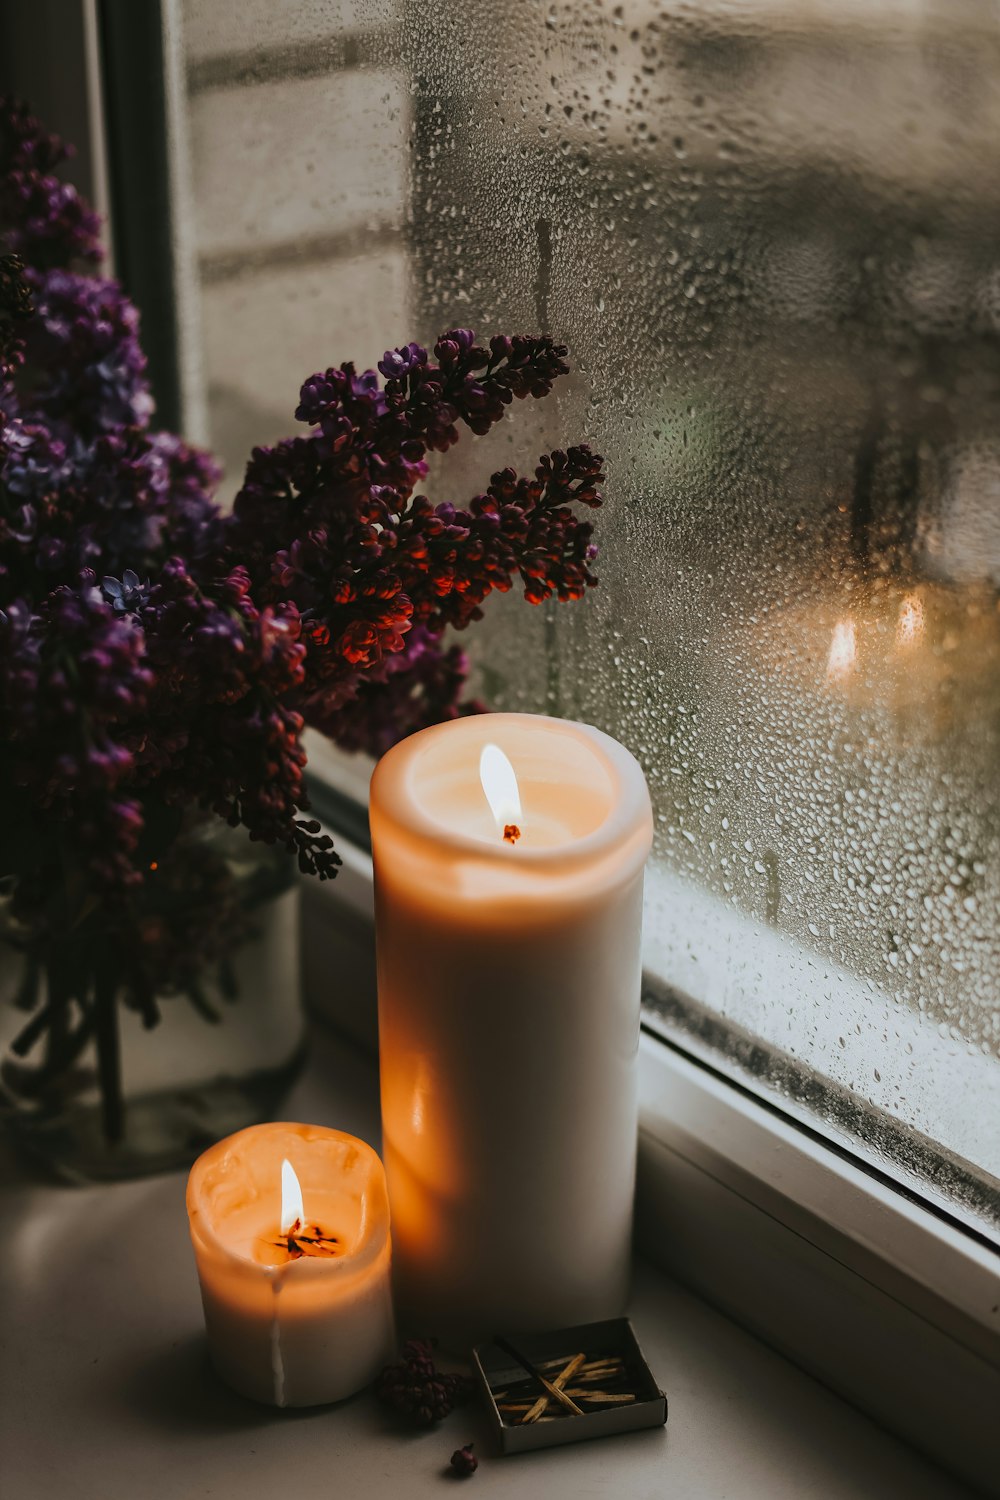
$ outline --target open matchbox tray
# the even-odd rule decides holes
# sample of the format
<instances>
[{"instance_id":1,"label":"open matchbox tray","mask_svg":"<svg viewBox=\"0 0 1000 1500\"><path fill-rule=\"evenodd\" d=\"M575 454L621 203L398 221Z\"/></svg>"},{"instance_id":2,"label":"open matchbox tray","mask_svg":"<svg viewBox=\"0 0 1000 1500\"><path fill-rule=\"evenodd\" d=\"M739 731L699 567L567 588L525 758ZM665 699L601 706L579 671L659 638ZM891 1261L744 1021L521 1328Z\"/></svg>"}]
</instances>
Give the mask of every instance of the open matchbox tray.
<instances>
[{"instance_id":1,"label":"open matchbox tray","mask_svg":"<svg viewBox=\"0 0 1000 1500\"><path fill-rule=\"evenodd\" d=\"M504 1455L663 1425L667 1419L667 1398L657 1385L627 1318L618 1318L509 1340L513 1346L552 1383L576 1355L584 1354L587 1363L579 1378L571 1378L566 1385L567 1392L588 1392L575 1398L582 1411L578 1416L549 1396L543 1415L527 1423L524 1418L538 1399L546 1394L542 1386L508 1354L491 1342L476 1346L472 1352L474 1372L479 1379L500 1450ZM601 1402L601 1393L619 1400Z\"/></svg>"}]
</instances>

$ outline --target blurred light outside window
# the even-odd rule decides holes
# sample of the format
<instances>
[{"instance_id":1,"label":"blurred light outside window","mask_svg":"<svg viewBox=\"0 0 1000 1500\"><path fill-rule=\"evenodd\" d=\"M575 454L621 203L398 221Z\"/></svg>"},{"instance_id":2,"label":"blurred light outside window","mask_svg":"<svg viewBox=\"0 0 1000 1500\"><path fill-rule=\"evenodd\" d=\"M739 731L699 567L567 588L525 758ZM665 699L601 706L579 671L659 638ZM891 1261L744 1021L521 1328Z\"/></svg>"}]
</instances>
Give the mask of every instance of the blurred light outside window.
<instances>
[{"instance_id":1,"label":"blurred light outside window","mask_svg":"<svg viewBox=\"0 0 1000 1500\"><path fill-rule=\"evenodd\" d=\"M987 0L621 0L443 4L441 0L188 0L179 8L206 426L234 493L250 445L288 434L301 380L330 363L374 364L386 347L458 324L489 332L550 330L570 346L574 374L560 394L465 447L435 498L469 499L491 470L585 436L608 459L607 506L598 516L601 586L582 607L534 610L498 597L474 646L479 688L494 707L584 718L625 741L646 767L658 820L646 915L649 1027L715 1050L842 1142L855 1143L980 1227L1000 1224L1000 186L1000 12Z\"/></svg>"}]
</instances>

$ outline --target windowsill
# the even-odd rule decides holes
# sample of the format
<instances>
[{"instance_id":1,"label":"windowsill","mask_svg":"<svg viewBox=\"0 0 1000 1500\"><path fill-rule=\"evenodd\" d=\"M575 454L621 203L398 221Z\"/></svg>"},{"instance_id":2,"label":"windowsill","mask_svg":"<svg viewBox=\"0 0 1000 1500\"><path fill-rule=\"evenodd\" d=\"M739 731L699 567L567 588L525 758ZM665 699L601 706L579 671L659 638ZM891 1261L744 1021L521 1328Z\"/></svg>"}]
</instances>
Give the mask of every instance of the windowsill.
<instances>
[{"instance_id":1,"label":"windowsill","mask_svg":"<svg viewBox=\"0 0 1000 1500\"><path fill-rule=\"evenodd\" d=\"M792 1365L645 1262L637 1263L631 1315L656 1377L669 1396L668 1428L507 1459L494 1456L484 1419L475 1405L426 1434L399 1433L368 1394L335 1408L288 1414L257 1407L222 1388L208 1368L196 1279L187 1234L182 1173L135 1183L73 1190L51 1186L8 1158L0 1207L0 1278L7 1294L0 1395L6 1475L12 1491L52 1500L71 1494L82 1500L175 1500L179 1495L272 1496L293 1488L304 1494L389 1496L435 1494L451 1450L473 1437L482 1461L479 1475L497 1496L543 1492L548 1496L736 1497L760 1500L898 1495L945 1500L971 1493ZM288 1105L289 1115L344 1127L377 1144L377 1088L373 1061L323 1029L315 1035L312 1061Z\"/></svg>"}]
</instances>

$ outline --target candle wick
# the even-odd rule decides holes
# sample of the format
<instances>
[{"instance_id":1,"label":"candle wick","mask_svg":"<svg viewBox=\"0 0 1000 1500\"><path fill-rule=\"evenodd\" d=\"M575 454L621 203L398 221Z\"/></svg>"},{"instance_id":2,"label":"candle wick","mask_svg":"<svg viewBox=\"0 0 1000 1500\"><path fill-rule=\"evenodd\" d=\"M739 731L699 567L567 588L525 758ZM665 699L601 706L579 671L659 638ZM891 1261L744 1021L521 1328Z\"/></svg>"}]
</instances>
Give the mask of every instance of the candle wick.
<instances>
[{"instance_id":1,"label":"candle wick","mask_svg":"<svg viewBox=\"0 0 1000 1500\"><path fill-rule=\"evenodd\" d=\"M521 831L518 825L512 823L508 823L504 825L503 836L504 841L514 845L521 836Z\"/></svg>"},{"instance_id":2,"label":"candle wick","mask_svg":"<svg viewBox=\"0 0 1000 1500\"><path fill-rule=\"evenodd\" d=\"M304 1225L300 1219L296 1219L288 1233L282 1233L274 1243L286 1252L290 1259L296 1260L305 1256L318 1257L335 1256L340 1253L338 1237L324 1232L319 1226Z\"/></svg>"}]
</instances>

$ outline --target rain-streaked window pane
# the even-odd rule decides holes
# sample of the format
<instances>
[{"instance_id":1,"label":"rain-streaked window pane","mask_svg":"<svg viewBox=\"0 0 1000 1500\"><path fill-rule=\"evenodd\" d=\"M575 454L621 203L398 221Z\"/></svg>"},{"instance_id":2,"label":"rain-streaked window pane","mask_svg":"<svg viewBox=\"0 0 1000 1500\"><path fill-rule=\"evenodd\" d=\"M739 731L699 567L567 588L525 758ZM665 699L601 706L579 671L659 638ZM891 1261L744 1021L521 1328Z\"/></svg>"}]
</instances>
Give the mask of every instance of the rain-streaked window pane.
<instances>
[{"instance_id":1,"label":"rain-streaked window pane","mask_svg":"<svg viewBox=\"0 0 1000 1500\"><path fill-rule=\"evenodd\" d=\"M589 0L260 4L193 0L186 6L187 128L209 432L236 476L250 443L287 432L299 380L332 361L374 362L386 346L463 323L485 332L551 330L569 345L575 373L563 391L449 462L442 498L471 496L493 466L531 462L541 448L586 438L608 458L607 506L599 518L601 586L584 605L531 611L511 598L496 600L474 646L483 692L495 706L579 716L623 739L645 764L658 818L646 921L652 1024L692 1035L901 1168L926 1175L981 1216L1000 1179L1000 935L1000 173L1000 13L988 0L621 0Z\"/></svg>"}]
</instances>

